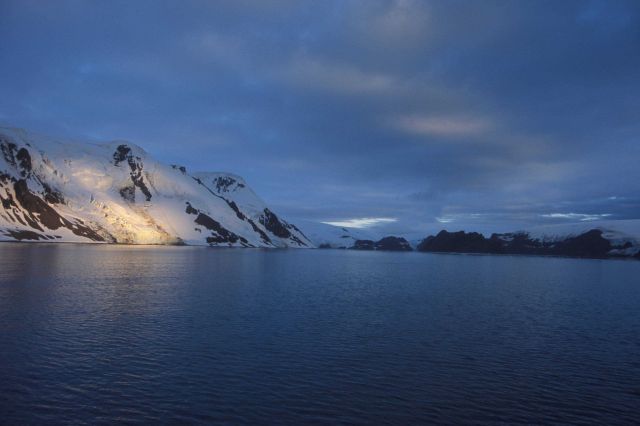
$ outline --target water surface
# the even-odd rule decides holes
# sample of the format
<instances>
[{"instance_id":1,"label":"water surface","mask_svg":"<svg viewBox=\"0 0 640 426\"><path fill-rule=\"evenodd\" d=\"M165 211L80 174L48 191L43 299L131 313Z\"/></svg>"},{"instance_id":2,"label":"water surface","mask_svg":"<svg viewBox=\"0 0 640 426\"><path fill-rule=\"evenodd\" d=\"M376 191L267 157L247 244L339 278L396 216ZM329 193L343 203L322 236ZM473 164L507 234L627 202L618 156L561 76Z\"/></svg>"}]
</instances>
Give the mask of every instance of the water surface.
<instances>
[{"instance_id":1,"label":"water surface","mask_svg":"<svg viewBox=\"0 0 640 426\"><path fill-rule=\"evenodd\" d=\"M465 424L521 423L640 423L640 262L497 256L479 256L315 250L272 250L72 245L0 244L0 416L6 424L145 422L150 423L347 423L404 424L421 422Z\"/></svg>"}]
</instances>

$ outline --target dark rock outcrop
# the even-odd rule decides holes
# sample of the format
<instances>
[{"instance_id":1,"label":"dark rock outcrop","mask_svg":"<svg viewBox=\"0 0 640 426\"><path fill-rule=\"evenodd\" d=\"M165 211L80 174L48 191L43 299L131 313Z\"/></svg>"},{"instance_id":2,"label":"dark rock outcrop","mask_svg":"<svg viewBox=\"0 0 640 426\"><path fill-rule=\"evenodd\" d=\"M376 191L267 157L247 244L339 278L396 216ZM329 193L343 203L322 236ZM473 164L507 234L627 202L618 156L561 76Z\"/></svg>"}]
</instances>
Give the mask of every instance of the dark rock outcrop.
<instances>
[{"instance_id":1,"label":"dark rock outcrop","mask_svg":"<svg viewBox=\"0 0 640 426\"><path fill-rule=\"evenodd\" d=\"M489 252L489 241L481 234L474 232L467 233L463 231L455 232L449 232L443 230L435 236L430 236L424 239L417 247L417 251L442 252L454 252L477 253Z\"/></svg>"},{"instance_id":2,"label":"dark rock outcrop","mask_svg":"<svg viewBox=\"0 0 640 426\"><path fill-rule=\"evenodd\" d=\"M594 229L575 237L568 238L555 244L551 249L552 254L566 256L577 257L604 258L608 256L608 252L613 248L610 241L602 237L602 231Z\"/></svg>"},{"instance_id":3,"label":"dark rock outcrop","mask_svg":"<svg viewBox=\"0 0 640 426\"><path fill-rule=\"evenodd\" d=\"M409 242L405 238L390 236L383 238L375 243L375 249L385 251L411 251L413 250Z\"/></svg>"},{"instance_id":4,"label":"dark rock outcrop","mask_svg":"<svg viewBox=\"0 0 640 426\"><path fill-rule=\"evenodd\" d=\"M10 141L5 139L0 136L0 152L2 152L5 161L9 166L14 167L16 166L16 157L15 159L17 149L17 145Z\"/></svg>"},{"instance_id":5,"label":"dark rock outcrop","mask_svg":"<svg viewBox=\"0 0 640 426\"><path fill-rule=\"evenodd\" d=\"M31 191L28 186L26 180L22 179L13 182L13 189L15 193L16 200L24 210L23 221L16 215L16 219L23 224L27 225L35 230L44 231L44 228L55 230L61 228L67 228L76 235L96 241L105 242L105 237L90 227L86 225L79 219L71 221L62 216L43 199L37 194ZM7 203L8 207L15 205L15 201L7 199ZM3 207L5 203L5 199L3 199Z\"/></svg>"},{"instance_id":6,"label":"dark rock outcrop","mask_svg":"<svg viewBox=\"0 0 640 426\"><path fill-rule=\"evenodd\" d=\"M44 197L47 202L53 204L64 204L65 202L64 198L61 192L55 189L51 188L51 186L44 182L41 182L44 192Z\"/></svg>"},{"instance_id":7,"label":"dark rock outcrop","mask_svg":"<svg viewBox=\"0 0 640 426\"><path fill-rule=\"evenodd\" d=\"M463 231L455 232L441 231L435 236L430 236L424 239L417 247L417 251L430 252L473 253L504 254L526 254L594 258L605 258L610 257L609 253L614 247L610 242L602 236L602 230L594 229L580 235L568 237L563 240L551 241L544 241L532 238L526 233L492 234L490 238L486 238L481 234L474 232L467 233Z\"/></svg>"},{"instance_id":8,"label":"dark rock outcrop","mask_svg":"<svg viewBox=\"0 0 640 426\"><path fill-rule=\"evenodd\" d=\"M234 233L225 228L217 221L208 215L195 208L187 201L186 213L196 215L195 223L202 226L210 231L211 231L211 236L205 238L208 244L235 243L240 241L243 246L248 247L252 246L247 240L247 239Z\"/></svg>"},{"instance_id":9,"label":"dark rock outcrop","mask_svg":"<svg viewBox=\"0 0 640 426\"><path fill-rule=\"evenodd\" d=\"M522 232L515 233L492 234L490 238L491 243L486 252L491 253L516 254L545 254L544 250L553 244L530 238L529 234Z\"/></svg>"},{"instance_id":10,"label":"dark rock outcrop","mask_svg":"<svg viewBox=\"0 0 640 426\"><path fill-rule=\"evenodd\" d=\"M32 170L32 164L31 157L27 149L21 147L16 154L16 159L21 170L22 177L27 177Z\"/></svg>"},{"instance_id":11,"label":"dark rock outcrop","mask_svg":"<svg viewBox=\"0 0 640 426\"><path fill-rule=\"evenodd\" d=\"M265 227L265 228L278 237L283 238L287 238L291 237L291 233L283 223L279 219L276 214L272 212L267 208L265 208L264 213L260 216L259 220Z\"/></svg>"},{"instance_id":12,"label":"dark rock outcrop","mask_svg":"<svg viewBox=\"0 0 640 426\"><path fill-rule=\"evenodd\" d=\"M130 202L135 202L135 186L143 193L147 202L151 200L152 195L144 180L143 173L143 166L141 158L133 155L131 148L125 145L119 145L113 155L114 163L115 166L119 166L126 159L130 169L130 175L133 187L128 186L120 190L121 197Z\"/></svg>"},{"instance_id":13,"label":"dark rock outcrop","mask_svg":"<svg viewBox=\"0 0 640 426\"><path fill-rule=\"evenodd\" d=\"M215 183L216 189L218 193L229 192L238 188L244 188L245 186L243 183L239 182L234 178L230 176L222 176L215 179Z\"/></svg>"},{"instance_id":14,"label":"dark rock outcrop","mask_svg":"<svg viewBox=\"0 0 640 426\"><path fill-rule=\"evenodd\" d=\"M6 236L10 236L18 241L29 240L37 241L40 240L49 240L55 237L49 237L32 231L24 230L7 230L5 234Z\"/></svg>"},{"instance_id":15,"label":"dark rock outcrop","mask_svg":"<svg viewBox=\"0 0 640 426\"><path fill-rule=\"evenodd\" d=\"M119 145L116 149L115 153L113 154L114 164L114 165L118 166L120 162L124 161L127 157L129 154L130 156L131 149L125 145Z\"/></svg>"},{"instance_id":16,"label":"dark rock outcrop","mask_svg":"<svg viewBox=\"0 0 640 426\"><path fill-rule=\"evenodd\" d=\"M182 175L186 175L186 173L187 171L185 166L181 166L174 164L172 164L171 167L176 170L178 170L180 171Z\"/></svg>"}]
</instances>

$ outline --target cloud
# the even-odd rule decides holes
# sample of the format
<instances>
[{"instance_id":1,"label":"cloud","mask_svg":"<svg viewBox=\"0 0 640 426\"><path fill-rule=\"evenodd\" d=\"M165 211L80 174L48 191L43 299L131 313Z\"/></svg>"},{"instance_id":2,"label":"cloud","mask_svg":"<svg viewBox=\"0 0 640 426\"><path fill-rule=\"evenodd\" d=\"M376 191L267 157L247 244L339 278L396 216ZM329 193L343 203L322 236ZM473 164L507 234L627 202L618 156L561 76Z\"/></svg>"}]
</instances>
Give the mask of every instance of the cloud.
<instances>
[{"instance_id":1,"label":"cloud","mask_svg":"<svg viewBox=\"0 0 640 426\"><path fill-rule=\"evenodd\" d=\"M186 36L183 43L186 50L193 55L193 58L198 61L216 63L232 67L238 67L246 64L250 55L247 47L241 38L237 36L231 36L215 32L208 31L203 33L190 34Z\"/></svg>"},{"instance_id":2,"label":"cloud","mask_svg":"<svg viewBox=\"0 0 640 426\"><path fill-rule=\"evenodd\" d=\"M306 56L298 56L293 58L289 65L281 71L282 77L286 82L299 87L318 90L328 91L340 94L379 94L396 89L398 84L394 78L388 75L371 71L364 71L351 64L325 61L320 59Z\"/></svg>"},{"instance_id":3,"label":"cloud","mask_svg":"<svg viewBox=\"0 0 640 426\"><path fill-rule=\"evenodd\" d=\"M383 224L397 222L397 218L356 218L340 221L331 221L321 222L323 223L335 226L349 228L368 228Z\"/></svg>"},{"instance_id":4,"label":"cloud","mask_svg":"<svg viewBox=\"0 0 640 426\"><path fill-rule=\"evenodd\" d=\"M492 215L484 213L457 213L455 214L448 214L435 218L438 223L450 223L464 221L475 221L480 219L484 219Z\"/></svg>"},{"instance_id":5,"label":"cloud","mask_svg":"<svg viewBox=\"0 0 640 426\"><path fill-rule=\"evenodd\" d=\"M437 222L442 223L450 223L455 221L455 218L451 217L436 217Z\"/></svg>"},{"instance_id":6,"label":"cloud","mask_svg":"<svg viewBox=\"0 0 640 426\"><path fill-rule=\"evenodd\" d=\"M422 136L449 137L468 137L479 136L486 133L494 127L489 119L459 116L444 116L418 115L414 114L399 117L394 119L392 123L396 128L405 132Z\"/></svg>"},{"instance_id":7,"label":"cloud","mask_svg":"<svg viewBox=\"0 0 640 426\"><path fill-rule=\"evenodd\" d=\"M363 24L360 29L378 42L387 45L402 46L420 41L424 44L430 22L427 2L416 0L393 0L384 7L379 10L374 6L368 19L362 20Z\"/></svg>"},{"instance_id":8,"label":"cloud","mask_svg":"<svg viewBox=\"0 0 640 426\"><path fill-rule=\"evenodd\" d=\"M87 135L134 141L165 162L185 164L189 169L229 170L244 176L261 196L284 218L320 221L328 218L381 219L395 218L397 222L377 222L375 231L453 227L473 230L490 223L507 231L553 221L586 220L596 217L640 219L640 150L637 112L640 108L640 57L637 53L640 5L638 1L599 2L597 8L578 1L557 2L552 10L542 2L435 2L415 0L273 1L235 1L206 6L200 2L144 3L133 9L120 2L59 1L54 8L23 2L4 2L0 62L12 64L0 70L0 118L5 124L80 139Z\"/></svg>"},{"instance_id":9,"label":"cloud","mask_svg":"<svg viewBox=\"0 0 640 426\"><path fill-rule=\"evenodd\" d=\"M568 213L551 213L549 214L542 214L541 216L545 218L556 219L563 219L585 221L591 221L603 219L612 216L612 214L590 214Z\"/></svg>"}]
</instances>

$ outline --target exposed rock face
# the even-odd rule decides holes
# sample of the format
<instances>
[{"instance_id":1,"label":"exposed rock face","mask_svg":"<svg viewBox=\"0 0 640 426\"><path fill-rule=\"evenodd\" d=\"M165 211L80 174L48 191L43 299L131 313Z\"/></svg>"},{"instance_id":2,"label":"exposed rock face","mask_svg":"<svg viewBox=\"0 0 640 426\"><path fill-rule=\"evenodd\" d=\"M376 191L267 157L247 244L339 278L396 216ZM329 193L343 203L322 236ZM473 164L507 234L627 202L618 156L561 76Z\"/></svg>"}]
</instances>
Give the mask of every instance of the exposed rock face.
<instances>
[{"instance_id":1,"label":"exposed rock face","mask_svg":"<svg viewBox=\"0 0 640 426\"><path fill-rule=\"evenodd\" d=\"M235 243L239 241L246 247L251 247L246 238L239 236L223 227L219 222L207 215L192 207L190 203L187 201L186 213L196 215L195 223L202 226L211 232L211 236L206 237L206 241L209 243Z\"/></svg>"},{"instance_id":2,"label":"exposed rock face","mask_svg":"<svg viewBox=\"0 0 640 426\"><path fill-rule=\"evenodd\" d=\"M143 175L143 165L141 157L132 155L131 148L126 145L119 145L113 155L114 161L114 165L117 166L126 159L130 169L131 185L127 185L120 190L120 194L129 202L135 202L135 187L139 188L142 193L144 194L146 201L151 201L152 196L145 182Z\"/></svg>"},{"instance_id":3,"label":"exposed rock face","mask_svg":"<svg viewBox=\"0 0 640 426\"><path fill-rule=\"evenodd\" d=\"M170 166L157 162L141 148L129 143L116 142L99 145L58 142L17 129L0 128L0 240L42 241L106 242L140 244L183 244L248 247L314 247L300 230L277 215L249 188L242 178L228 173L190 174L184 166Z\"/></svg>"},{"instance_id":4,"label":"exposed rock face","mask_svg":"<svg viewBox=\"0 0 640 426\"><path fill-rule=\"evenodd\" d=\"M60 237L56 237L49 235L45 235L37 233L32 231L23 230L19 231L9 230L6 233L18 241L29 240L37 241L41 240L43 241L50 240L54 240Z\"/></svg>"},{"instance_id":5,"label":"exposed rock face","mask_svg":"<svg viewBox=\"0 0 640 426\"><path fill-rule=\"evenodd\" d=\"M392 236L388 236L374 242L373 240L357 240L351 248L355 250L369 250L392 251L411 251L413 250L409 242L403 238Z\"/></svg>"},{"instance_id":6,"label":"exposed rock face","mask_svg":"<svg viewBox=\"0 0 640 426\"><path fill-rule=\"evenodd\" d=\"M481 234L474 232L467 233L463 231L455 232L442 231L435 236L430 236L424 239L417 247L417 251L432 252L476 253L511 254L526 254L594 258L604 258L617 256L612 253L612 249L627 249L631 247L630 243L615 247L610 241L603 237L603 230L593 229L576 236L569 236L563 239L550 241L532 238L526 233L492 234L490 238L486 238Z\"/></svg>"},{"instance_id":7,"label":"exposed rock face","mask_svg":"<svg viewBox=\"0 0 640 426\"><path fill-rule=\"evenodd\" d=\"M598 230L592 230L578 236L561 241L549 248L552 254L577 257L606 258L612 247L611 243L602 237L602 231Z\"/></svg>"},{"instance_id":8,"label":"exposed rock face","mask_svg":"<svg viewBox=\"0 0 640 426\"><path fill-rule=\"evenodd\" d=\"M412 251L413 249L410 244L406 239L392 236L387 237L383 238L375 243L375 250L392 251Z\"/></svg>"},{"instance_id":9,"label":"exposed rock face","mask_svg":"<svg viewBox=\"0 0 640 426\"><path fill-rule=\"evenodd\" d=\"M291 235L288 228L282 224L277 216L267 208L265 208L260 218L260 222L270 231L275 235L281 238L289 238Z\"/></svg>"},{"instance_id":10,"label":"exposed rock face","mask_svg":"<svg viewBox=\"0 0 640 426\"><path fill-rule=\"evenodd\" d=\"M219 193L227 193L232 192L245 187L245 184L241 182L236 178L232 176L219 176L214 180L215 184L216 191Z\"/></svg>"},{"instance_id":11,"label":"exposed rock face","mask_svg":"<svg viewBox=\"0 0 640 426\"><path fill-rule=\"evenodd\" d=\"M489 252L489 241L481 234L474 232L467 233L463 231L455 232L451 233L443 230L435 236L430 236L423 240L417 247L417 251L444 252L459 252L476 253Z\"/></svg>"}]
</instances>

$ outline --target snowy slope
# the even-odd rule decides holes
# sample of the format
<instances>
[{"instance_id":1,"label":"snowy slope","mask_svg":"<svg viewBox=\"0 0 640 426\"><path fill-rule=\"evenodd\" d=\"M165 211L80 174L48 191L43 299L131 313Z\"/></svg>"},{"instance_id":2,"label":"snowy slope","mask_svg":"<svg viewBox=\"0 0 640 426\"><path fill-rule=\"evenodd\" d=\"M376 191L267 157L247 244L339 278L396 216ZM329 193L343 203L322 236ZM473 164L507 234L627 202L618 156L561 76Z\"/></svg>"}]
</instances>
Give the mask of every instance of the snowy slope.
<instances>
[{"instance_id":1,"label":"snowy slope","mask_svg":"<svg viewBox=\"0 0 640 426\"><path fill-rule=\"evenodd\" d=\"M217 173L192 175L184 167L164 165L155 160L141 148L127 142L113 142L99 145L63 142L17 129L0 128L0 240L102 242L141 244L181 244L252 247L313 247L312 243L293 225L282 220L265 205L241 178L231 174ZM241 182L241 189L222 191L216 181Z\"/></svg>"},{"instance_id":2,"label":"snowy slope","mask_svg":"<svg viewBox=\"0 0 640 426\"><path fill-rule=\"evenodd\" d=\"M302 221L300 223L309 239L318 247L337 248L351 248L357 240L368 240L377 239L371 233L359 229L340 227L318 222Z\"/></svg>"}]
</instances>

